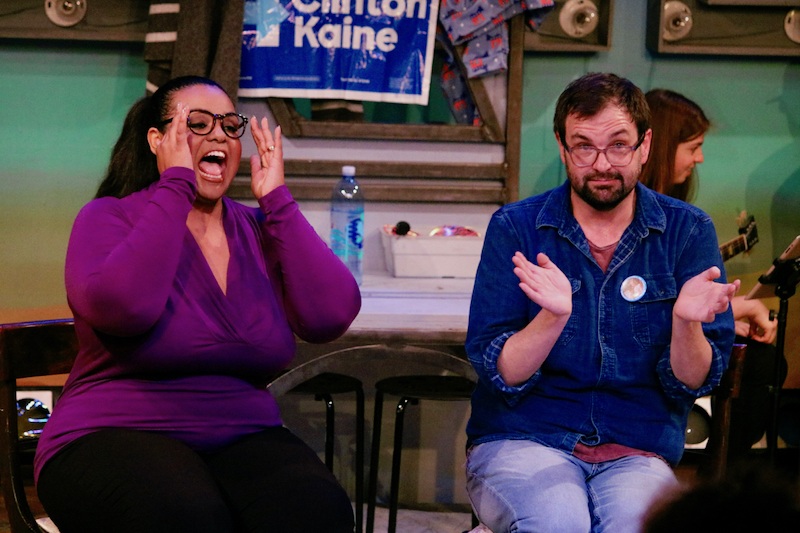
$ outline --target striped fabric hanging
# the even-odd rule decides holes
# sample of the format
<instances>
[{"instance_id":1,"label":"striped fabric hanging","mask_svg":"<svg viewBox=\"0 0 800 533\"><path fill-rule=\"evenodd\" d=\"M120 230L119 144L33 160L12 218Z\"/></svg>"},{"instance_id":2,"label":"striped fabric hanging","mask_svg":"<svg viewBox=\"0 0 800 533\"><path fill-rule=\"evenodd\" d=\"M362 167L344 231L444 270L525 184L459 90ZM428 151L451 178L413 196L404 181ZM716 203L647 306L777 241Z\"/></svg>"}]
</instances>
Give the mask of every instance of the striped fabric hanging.
<instances>
[{"instance_id":1,"label":"striped fabric hanging","mask_svg":"<svg viewBox=\"0 0 800 533\"><path fill-rule=\"evenodd\" d=\"M197 75L211 78L223 87L235 103L237 97L240 69L242 33L244 14L244 0L185 0L178 2L166 2L162 0L152 0L149 11L147 32L145 42L144 58L149 64L146 88L147 94L151 94L170 78L186 75Z\"/></svg>"},{"instance_id":2,"label":"striped fabric hanging","mask_svg":"<svg viewBox=\"0 0 800 533\"><path fill-rule=\"evenodd\" d=\"M177 40L178 17L180 10L179 2L165 3L153 1L150 6L148 18L148 29L145 39L144 59L149 65L146 88L147 94L151 94L157 90L159 86L169 80L171 76L173 54L175 41Z\"/></svg>"}]
</instances>

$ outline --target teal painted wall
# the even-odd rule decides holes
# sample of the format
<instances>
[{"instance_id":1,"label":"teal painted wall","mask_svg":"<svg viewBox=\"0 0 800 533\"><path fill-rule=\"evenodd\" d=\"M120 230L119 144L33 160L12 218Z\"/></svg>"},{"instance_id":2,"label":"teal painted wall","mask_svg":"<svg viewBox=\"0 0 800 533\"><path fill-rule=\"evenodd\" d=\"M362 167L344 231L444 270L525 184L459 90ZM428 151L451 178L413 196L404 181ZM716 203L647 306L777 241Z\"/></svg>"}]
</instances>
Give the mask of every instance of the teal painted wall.
<instances>
[{"instance_id":1,"label":"teal painted wall","mask_svg":"<svg viewBox=\"0 0 800 533\"><path fill-rule=\"evenodd\" d=\"M102 44L36 43L29 41L0 41L0 123L3 129L3 156L0 172L0 311L21 308L39 308L65 304L63 276L64 259L69 232L78 210L91 199L104 172L110 153L128 109L136 99L143 96L146 71L141 45L127 46Z\"/></svg>"},{"instance_id":2,"label":"teal painted wall","mask_svg":"<svg viewBox=\"0 0 800 533\"><path fill-rule=\"evenodd\" d=\"M557 96L569 81L588 71L613 71L631 79L642 88L667 87L683 93L701 104L715 125L705 144L706 162L699 167L700 189L695 203L713 215L721 242L737 236L734 219L743 208L756 215L761 241L749 258L738 257L725 264L733 276L761 272L800 229L800 63L797 59L713 57L709 56L652 57L645 48L646 3L639 0L616 0L612 51L590 55L526 54L522 128L521 197L541 192L565 180L552 131L552 117ZM110 151L129 106L143 94L146 70L140 48L91 44L36 44L23 41L0 41L0 123L5 128L0 178L0 310L64 305L63 261L68 235L75 214L91 197L105 169Z\"/></svg>"}]
</instances>

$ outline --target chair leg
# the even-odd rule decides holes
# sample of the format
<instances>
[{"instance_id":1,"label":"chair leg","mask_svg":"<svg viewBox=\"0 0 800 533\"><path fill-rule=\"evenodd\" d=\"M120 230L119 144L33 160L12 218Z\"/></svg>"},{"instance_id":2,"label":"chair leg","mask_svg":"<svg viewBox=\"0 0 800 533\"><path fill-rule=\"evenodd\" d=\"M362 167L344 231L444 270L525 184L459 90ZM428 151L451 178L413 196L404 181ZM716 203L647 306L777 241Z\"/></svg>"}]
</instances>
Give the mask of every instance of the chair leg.
<instances>
[{"instance_id":1,"label":"chair leg","mask_svg":"<svg viewBox=\"0 0 800 533\"><path fill-rule=\"evenodd\" d=\"M371 452L368 489L367 502L367 514L366 533L373 533L374 529L374 524L377 489L377 482L379 462L380 444L380 436L382 420L382 415L383 393L380 391L376 391L375 397L373 423L373 434Z\"/></svg>"},{"instance_id":2,"label":"chair leg","mask_svg":"<svg viewBox=\"0 0 800 533\"><path fill-rule=\"evenodd\" d=\"M356 533L363 533L364 519L363 514L364 492L364 445L365 437L364 416L365 404L363 387L356 391L356 434L355 483ZM335 437L335 409L333 399L330 394L318 394L315 399L319 401L324 401L326 406L326 430L325 453L325 464L329 470L333 472Z\"/></svg>"},{"instance_id":3,"label":"chair leg","mask_svg":"<svg viewBox=\"0 0 800 533\"><path fill-rule=\"evenodd\" d=\"M713 425L707 448L710 453L708 460L708 475L712 481L717 481L725 477L726 471L730 438L729 433L731 414L731 398L726 398L722 399L716 398L712 398L712 421ZM717 417L717 420L713 420L713 417Z\"/></svg>"},{"instance_id":4,"label":"chair leg","mask_svg":"<svg viewBox=\"0 0 800 533\"><path fill-rule=\"evenodd\" d=\"M363 514L364 492L364 451L365 439L364 404L365 404L363 387L356 390L356 397L357 401L356 406L357 415L356 424L356 464L355 469L356 481L355 485L356 523L356 533L363 533L363 525L364 519Z\"/></svg>"},{"instance_id":5,"label":"chair leg","mask_svg":"<svg viewBox=\"0 0 800 533\"><path fill-rule=\"evenodd\" d=\"M396 533L396 528L399 494L399 479L401 460L404 416L407 405L411 399L403 396L398 403L396 409L395 428L390 490L390 501L387 533Z\"/></svg>"},{"instance_id":6,"label":"chair leg","mask_svg":"<svg viewBox=\"0 0 800 533\"><path fill-rule=\"evenodd\" d=\"M333 471L335 437L335 409L333 400L331 395L326 393L316 395L315 399L318 401L324 401L326 409L326 427L325 450L325 463L329 471Z\"/></svg>"}]
</instances>

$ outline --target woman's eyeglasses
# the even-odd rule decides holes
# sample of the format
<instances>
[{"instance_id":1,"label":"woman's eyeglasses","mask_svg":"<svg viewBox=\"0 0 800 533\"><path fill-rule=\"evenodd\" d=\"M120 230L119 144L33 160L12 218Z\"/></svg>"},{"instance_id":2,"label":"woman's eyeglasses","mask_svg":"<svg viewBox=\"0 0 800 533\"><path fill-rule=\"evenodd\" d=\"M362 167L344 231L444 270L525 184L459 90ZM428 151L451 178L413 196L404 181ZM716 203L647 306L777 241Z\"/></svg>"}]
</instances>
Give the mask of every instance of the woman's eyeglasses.
<instances>
[{"instance_id":1,"label":"woman's eyeglasses","mask_svg":"<svg viewBox=\"0 0 800 533\"><path fill-rule=\"evenodd\" d=\"M187 120L187 127L194 133L198 135L207 135L213 131L216 125L216 121L219 120L223 131L229 138L236 139L240 138L245 132L248 119L242 115L236 113L216 114L203 110L193 110L189 112ZM172 119L168 119L160 123L161 127L172 122Z\"/></svg>"}]
</instances>

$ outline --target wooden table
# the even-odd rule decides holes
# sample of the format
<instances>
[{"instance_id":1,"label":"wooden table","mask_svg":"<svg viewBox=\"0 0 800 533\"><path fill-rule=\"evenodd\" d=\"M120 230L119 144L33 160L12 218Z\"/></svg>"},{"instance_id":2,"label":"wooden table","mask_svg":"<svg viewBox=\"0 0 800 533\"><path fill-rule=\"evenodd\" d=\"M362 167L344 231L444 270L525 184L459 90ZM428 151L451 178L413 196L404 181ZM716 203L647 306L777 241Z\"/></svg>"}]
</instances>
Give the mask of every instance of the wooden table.
<instances>
[{"instance_id":1,"label":"wooden table","mask_svg":"<svg viewBox=\"0 0 800 533\"><path fill-rule=\"evenodd\" d=\"M355 343L462 345L466 337L469 309L473 280L467 279L394 278L385 273L365 275L361 288L362 298L362 309L348 331L339 341L351 344Z\"/></svg>"},{"instance_id":2,"label":"wooden table","mask_svg":"<svg viewBox=\"0 0 800 533\"><path fill-rule=\"evenodd\" d=\"M463 375L475 377L464 350L473 279L393 278L387 273L365 275L361 286L362 309L347 332L334 342L318 345L300 342L290 370L305 367L291 376L282 376L284 383L275 390L283 391L321 372L335 371L353 364L370 374L369 366L374 366L375 375L386 374L379 367L396 364L398 360L407 361L409 367L415 364L429 364ZM391 367L400 372L406 368Z\"/></svg>"},{"instance_id":3,"label":"wooden table","mask_svg":"<svg viewBox=\"0 0 800 533\"><path fill-rule=\"evenodd\" d=\"M365 275L361 286L362 300L361 311L345 335L333 343L318 345L298 343L298 353L293 362L293 367L325 354L347 347L384 344L390 347L417 346L433 347L463 357L463 346L466 336L473 279L395 278L384 272ZM21 379L19 386L48 388L62 386L66 379L66 375Z\"/></svg>"}]
</instances>

